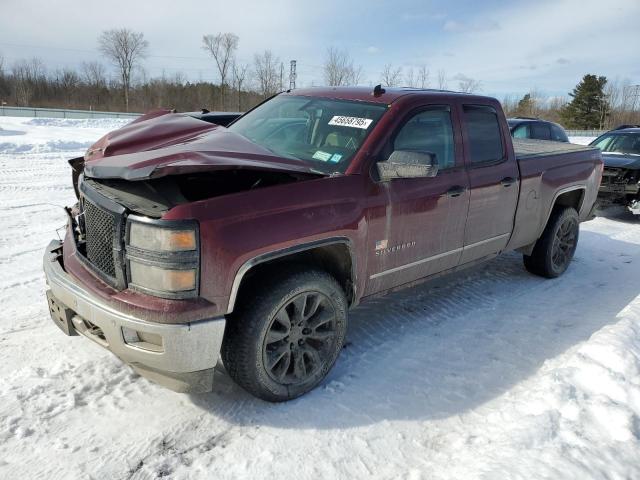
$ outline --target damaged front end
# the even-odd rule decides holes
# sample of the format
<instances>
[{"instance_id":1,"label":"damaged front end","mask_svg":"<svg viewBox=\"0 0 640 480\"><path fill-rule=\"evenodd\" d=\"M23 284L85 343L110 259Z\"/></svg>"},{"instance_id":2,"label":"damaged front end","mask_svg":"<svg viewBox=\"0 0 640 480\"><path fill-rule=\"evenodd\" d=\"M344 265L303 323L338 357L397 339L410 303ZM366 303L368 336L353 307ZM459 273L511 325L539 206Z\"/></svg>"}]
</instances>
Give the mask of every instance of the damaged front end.
<instances>
[{"instance_id":1,"label":"damaged front end","mask_svg":"<svg viewBox=\"0 0 640 480\"><path fill-rule=\"evenodd\" d=\"M599 191L598 197L599 205L603 208L614 205L621 205L627 207L633 214L640 215L640 169L632 169L617 167L609 167L605 166Z\"/></svg>"}]
</instances>

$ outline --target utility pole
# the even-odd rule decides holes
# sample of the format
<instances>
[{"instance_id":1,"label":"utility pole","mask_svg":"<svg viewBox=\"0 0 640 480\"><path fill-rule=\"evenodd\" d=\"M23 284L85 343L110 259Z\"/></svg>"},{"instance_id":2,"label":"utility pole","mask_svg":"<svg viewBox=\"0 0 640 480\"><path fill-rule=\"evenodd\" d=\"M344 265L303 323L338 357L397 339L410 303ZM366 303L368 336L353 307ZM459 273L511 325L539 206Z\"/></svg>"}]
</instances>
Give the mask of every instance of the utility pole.
<instances>
[{"instance_id":1,"label":"utility pole","mask_svg":"<svg viewBox=\"0 0 640 480\"><path fill-rule=\"evenodd\" d=\"M290 64L289 83L289 89L293 90L294 89L296 88L296 60L291 60Z\"/></svg>"},{"instance_id":2,"label":"utility pole","mask_svg":"<svg viewBox=\"0 0 640 480\"><path fill-rule=\"evenodd\" d=\"M284 64L285 63L281 62L280 75L280 86L279 90L281 91L284 90Z\"/></svg>"}]
</instances>

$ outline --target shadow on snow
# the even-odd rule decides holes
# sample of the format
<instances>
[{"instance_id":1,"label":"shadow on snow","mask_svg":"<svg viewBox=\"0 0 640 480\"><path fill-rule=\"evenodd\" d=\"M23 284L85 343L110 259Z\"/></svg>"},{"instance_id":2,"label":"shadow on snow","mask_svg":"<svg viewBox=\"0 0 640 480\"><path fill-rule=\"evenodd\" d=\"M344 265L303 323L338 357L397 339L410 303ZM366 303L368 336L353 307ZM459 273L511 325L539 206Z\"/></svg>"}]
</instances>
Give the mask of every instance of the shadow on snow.
<instances>
[{"instance_id":1,"label":"shadow on snow","mask_svg":"<svg viewBox=\"0 0 640 480\"><path fill-rule=\"evenodd\" d=\"M381 298L366 302L351 312L346 346L331 373L315 390L300 398L283 404L270 404L254 398L233 383L222 369L216 372L213 393L191 396L192 401L201 408L234 424L262 424L286 428L330 429L361 426L391 420L430 420L461 414L499 396L535 373L545 361L554 358L614 321L618 313L640 294L640 285L637 281L637 265L640 261L640 245L615 240L603 235L583 230L574 262L564 276L553 280L539 278L524 271L520 254L508 253L482 266Z\"/></svg>"}]
</instances>

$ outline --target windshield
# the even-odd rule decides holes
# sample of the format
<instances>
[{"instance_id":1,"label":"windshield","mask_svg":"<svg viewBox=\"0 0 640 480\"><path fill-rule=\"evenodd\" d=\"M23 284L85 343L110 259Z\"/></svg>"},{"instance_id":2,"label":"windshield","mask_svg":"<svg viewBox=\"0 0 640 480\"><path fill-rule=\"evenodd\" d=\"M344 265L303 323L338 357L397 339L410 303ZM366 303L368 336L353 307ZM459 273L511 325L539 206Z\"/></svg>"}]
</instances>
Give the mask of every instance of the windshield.
<instances>
[{"instance_id":1,"label":"windshield","mask_svg":"<svg viewBox=\"0 0 640 480\"><path fill-rule=\"evenodd\" d=\"M590 145L600 148L602 152L629 155L640 155L640 134L636 133L628 133L626 134L619 133L615 134L606 134L595 141Z\"/></svg>"},{"instance_id":2,"label":"windshield","mask_svg":"<svg viewBox=\"0 0 640 480\"><path fill-rule=\"evenodd\" d=\"M228 128L280 156L298 159L310 164L315 169L327 174L345 172L351 160L386 109L386 105L361 102L298 96L280 95L266 102L239 119Z\"/></svg>"}]
</instances>

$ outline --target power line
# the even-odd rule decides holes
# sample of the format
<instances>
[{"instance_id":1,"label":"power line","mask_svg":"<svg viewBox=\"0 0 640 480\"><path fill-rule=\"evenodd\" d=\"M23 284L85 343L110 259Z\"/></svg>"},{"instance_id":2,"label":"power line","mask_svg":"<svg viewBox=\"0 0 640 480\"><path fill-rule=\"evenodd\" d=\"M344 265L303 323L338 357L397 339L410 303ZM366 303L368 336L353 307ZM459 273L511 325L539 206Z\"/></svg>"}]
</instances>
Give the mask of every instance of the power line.
<instances>
[{"instance_id":1,"label":"power line","mask_svg":"<svg viewBox=\"0 0 640 480\"><path fill-rule=\"evenodd\" d=\"M80 49L74 48L50 46L38 45L32 45L8 43L0 42L0 46L7 46L23 48L30 48L50 50L57 50L88 53L101 55L101 52L97 50ZM146 57L155 58L180 59L193 60L197 60L209 62L211 60L207 57L167 55L158 55L150 54Z\"/></svg>"}]
</instances>

